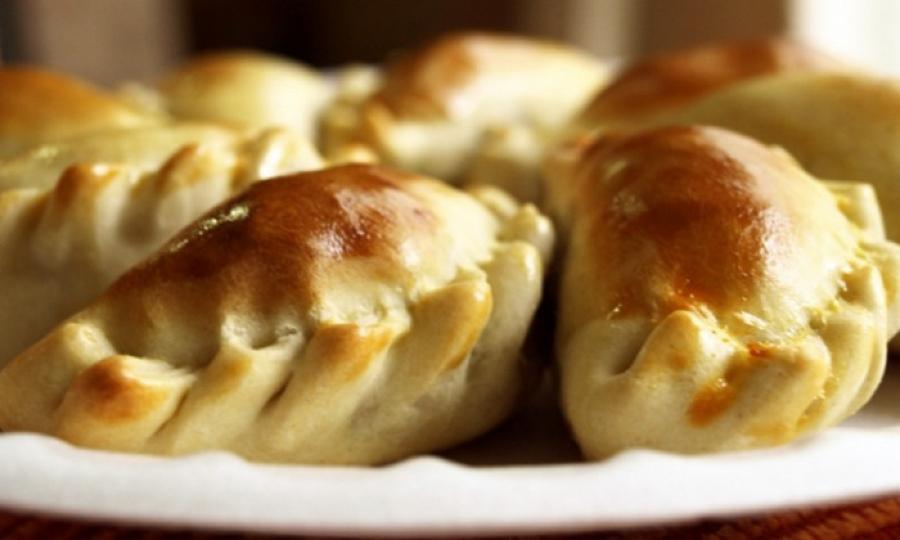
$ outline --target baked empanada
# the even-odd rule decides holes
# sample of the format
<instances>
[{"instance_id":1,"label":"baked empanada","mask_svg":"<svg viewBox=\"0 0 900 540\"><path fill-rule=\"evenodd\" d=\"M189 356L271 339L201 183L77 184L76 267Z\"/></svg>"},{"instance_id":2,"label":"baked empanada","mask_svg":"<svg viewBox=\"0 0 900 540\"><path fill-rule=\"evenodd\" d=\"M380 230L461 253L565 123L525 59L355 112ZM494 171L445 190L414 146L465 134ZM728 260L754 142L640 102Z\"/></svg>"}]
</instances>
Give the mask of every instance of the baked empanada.
<instances>
[{"instance_id":1,"label":"baked empanada","mask_svg":"<svg viewBox=\"0 0 900 540\"><path fill-rule=\"evenodd\" d=\"M835 424L863 406L883 376L887 340L900 325L900 247L884 239L870 187L841 183L830 189L803 171L787 154L731 132L707 127L671 127L630 135L601 135L569 151L570 166L549 170L548 189L566 188L557 199L567 247L562 267L557 343L564 412L585 455L595 459L632 446L683 452L704 452L779 444Z\"/></svg>"},{"instance_id":2,"label":"baked empanada","mask_svg":"<svg viewBox=\"0 0 900 540\"><path fill-rule=\"evenodd\" d=\"M195 131L184 126L166 135L159 131L117 132L84 140L88 147L78 147L77 142L42 147L16 161L0 164L0 186L11 188L0 191L0 366L49 331L56 324L93 299L124 271L160 247L171 235L216 204L229 197L256 180L288 172L320 167L323 163L309 142L291 133L273 130L249 137L227 136L225 131L214 131L201 142L175 147L164 160L159 149L173 148L173 141L194 139ZM126 159L104 160L98 158L124 158L133 150L134 165ZM86 156L95 158L86 162L68 160ZM156 141L156 146L133 144ZM105 141L112 146L96 146Z\"/></svg>"},{"instance_id":3,"label":"baked empanada","mask_svg":"<svg viewBox=\"0 0 900 540\"><path fill-rule=\"evenodd\" d=\"M633 128L655 123L662 117L717 90L754 78L780 73L819 71L832 71L847 68L843 64L815 50L794 42L775 38L768 38L709 45L686 50L662 53L637 62L623 70L602 90L578 116L576 123L577 128Z\"/></svg>"},{"instance_id":4,"label":"baked empanada","mask_svg":"<svg viewBox=\"0 0 900 540\"><path fill-rule=\"evenodd\" d=\"M220 122L240 127L261 128L277 126L290 128L309 138L314 137L319 114L333 92L324 76L298 63L285 58L247 51L215 52L197 57L164 79L159 86L160 106L176 118Z\"/></svg>"},{"instance_id":5,"label":"baked empanada","mask_svg":"<svg viewBox=\"0 0 900 540\"><path fill-rule=\"evenodd\" d=\"M389 65L373 92L355 110L342 101L325 114L323 128L326 156L348 144L361 144L371 146L387 163L458 183L475 174L475 180L501 184L521 199L536 200L539 187L536 171L546 140L563 127L603 81L606 71L596 59L565 46L518 37L477 33L462 33L443 37ZM473 163L490 169L487 173L472 172ZM479 155L479 148L490 147L486 155Z\"/></svg>"},{"instance_id":6,"label":"baked empanada","mask_svg":"<svg viewBox=\"0 0 900 540\"><path fill-rule=\"evenodd\" d=\"M159 116L138 110L113 96L80 81L42 69L26 67L0 67L0 158L14 155L37 144L74 136L78 136L103 130L118 129L157 124L163 120Z\"/></svg>"},{"instance_id":7,"label":"baked empanada","mask_svg":"<svg viewBox=\"0 0 900 540\"><path fill-rule=\"evenodd\" d=\"M540 296L543 257L551 250L552 226L532 206L519 206L499 191L481 190L468 195L439 182L377 166L349 165L259 182L186 228L151 258L126 273L98 298L0 371L0 429L45 432L88 447L167 454L216 449L230 450L253 460L306 463L380 463L448 446L479 434L501 420L513 407L522 374L519 349Z\"/></svg>"}]
</instances>

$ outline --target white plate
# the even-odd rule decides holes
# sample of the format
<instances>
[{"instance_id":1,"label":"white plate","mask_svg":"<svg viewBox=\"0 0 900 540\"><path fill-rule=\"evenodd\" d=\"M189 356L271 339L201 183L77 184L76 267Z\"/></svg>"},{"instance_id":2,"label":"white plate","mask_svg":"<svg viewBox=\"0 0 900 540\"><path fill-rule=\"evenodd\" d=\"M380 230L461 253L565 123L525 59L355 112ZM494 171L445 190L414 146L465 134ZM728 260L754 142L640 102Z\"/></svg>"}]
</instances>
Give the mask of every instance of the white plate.
<instances>
[{"instance_id":1,"label":"white plate","mask_svg":"<svg viewBox=\"0 0 900 540\"><path fill-rule=\"evenodd\" d=\"M0 434L0 506L28 512L121 522L248 531L367 536L405 536L556 532L655 525L854 500L900 492L900 365L893 367L875 399L864 411L843 425L811 439L777 449L691 457L647 451L628 451L601 463L581 463L556 414L531 408L490 436L440 457L421 457L383 468L298 467L251 464L228 454L212 453L174 459L135 456L83 450L39 435Z\"/></svg>"}]
</instances>

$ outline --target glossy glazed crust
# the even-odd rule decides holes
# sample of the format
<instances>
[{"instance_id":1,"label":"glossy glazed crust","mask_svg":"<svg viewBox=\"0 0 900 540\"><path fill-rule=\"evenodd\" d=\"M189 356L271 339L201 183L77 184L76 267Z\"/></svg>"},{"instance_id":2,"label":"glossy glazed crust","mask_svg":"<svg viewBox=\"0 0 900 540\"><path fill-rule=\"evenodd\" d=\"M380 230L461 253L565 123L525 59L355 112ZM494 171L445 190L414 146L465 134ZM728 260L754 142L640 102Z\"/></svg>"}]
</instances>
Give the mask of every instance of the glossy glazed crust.
<instances>
[{"instance_id":1,"label":"glossy glazed crust","mask_svg":"<svg viewBox=\"0 0 900 540\"><path fill-rule=\"evenodd\" d=\"M160 119L155 116L142 113L111 95L80 81L43 69L28 67L0 67L0 157L8 157L39 143L110 129L128 128L158 123Z\"/></svg>"},{"instance_id":2,"label":"glossy glazed crust","mask_svg":"<svg viewBox=\"0 0 900 540\"><path fill-rule=\"evenodd\" d=\"M767 77L726 88L674 113L666 122L686 122L719 125L785 148L806 168L819 177L871 183L877 191L888 237L895 241L900 240L900 155L900 86L896 81L860 74L838 73L805 73Z\"/></svg>"},{"instance_id":3,"label":"glossy glazed crust","mask_svg":"<svg viewBox=\"0 0 900 540\"><path fill-rule=\"evenodd\" d=\"M622 71L614 80L597 95L579 116L578 123L584 126L614 126L639 124L649 119L685 105L721 88L753 78L779 73L817 71L847 69L841 63L815 50L787 40L770 38L718 44L656 55L636 63Z\"/></svg>"},{"instance_id":4,"label":"glossy glazed crust","mask_svg":"<svg viewBox=\"0 0 900 540\"><path fill-rule=\"evenodd\" d=\"M389 64L376 87L351 110L342 102L325 114L323 129L327 143L326 154L354 144L370 146L387 163L459 183L467 175L480 147L493 138L504 140L506 129L524 128L533 139L525 154L540 154L547 137L562 127L603 81L606 69L596 60L574 49L546 42L495 34L464 33L445 36ZM504 162L518 163L520 152L511 149L504 158Z\"/></svg>"},{"instance_id":5,"label":"glossy glazed crust","mask_svg":"<svg viewBox=\"0 0 900 540\"><path fill-rule=\"evenodd\" d=\"M120 130L114 134L82 138L86 148L75 143L44 146L57 152L37 152L0 165L0 180L20 180L27 173L34 186L10 186L0 193L0 286L4 292L0 297L0 366L49 331L53 326L91 301L125 270L160 247L171 235L213 206L259 179L282 173L322 166L321 159L308 142L289 133L275 130L247 137L212 128L190 129L185 127L172 128L168 138L165 130L134 131Z\"/></svg>"},{"instance_id":6,"label":"glossy glazed crust","mask_svg":"<svg viewBox=\"0 0 900 540\"><path fill-rule=\"evenodd\" d=\"M567 251L563 266L557 347L563 375L563 404L584 453L593 459L636 445L685 452L699 452L777 444L836 423L855 411L870 398L884 370L886 338L898 329L900 247L883 240L872 198L861 195L855 212L846 185L829 190L802 171L787 155L739 135L715 128L669 127L628 136L604 135L585 144L563 176L552 181L568 184ZM857 226L848 216L871 215Z\"/></svg>"},{"instance_id":7,"label":"glossy glazed crust","mask_svg":"<svg viewBox=\"0 0 900 540\"><path fill-rule=\"evenodd\" d=\"M254 460L311 463L379 463L446 446L477 435L500 421L510 411L522 380L520 347L540 294L543 258L552 248L552 228L532 206L519 206L499 191L481 190L467 195L435 181L380 167L354 165L295 175L260 183L215 209L183 231L153 257L124 275L90 306L68 320L0 372L0 425L5 429L48 432L85 446L167 454L226 448ZM52 371L54 382L37 389L34 385Z\"/></svg>"},{"instance_id":8,"label":"glossy glazed crust","mask_svg":"<svg viewBox=\"0 0 900 540\"><path fill-rule=\"evenodd\" d=\"M299 63L281 57L246 51L227 51L203 55L195 58L165 78L159 85L163 105L175 118L221 122L240 127L260 128L278 126L290 128L307 137L315 136L317 118L331 94L331 89L323 76Z\"/></svg>"}]
</instances>

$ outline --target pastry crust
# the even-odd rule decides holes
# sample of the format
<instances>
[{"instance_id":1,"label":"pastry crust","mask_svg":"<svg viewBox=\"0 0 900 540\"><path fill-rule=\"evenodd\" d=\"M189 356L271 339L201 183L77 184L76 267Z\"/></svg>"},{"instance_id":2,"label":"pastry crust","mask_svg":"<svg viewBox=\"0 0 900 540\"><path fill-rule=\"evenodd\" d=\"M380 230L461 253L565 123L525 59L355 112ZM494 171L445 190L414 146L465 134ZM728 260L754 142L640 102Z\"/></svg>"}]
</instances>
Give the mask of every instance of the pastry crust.
<instances>
[{"instance_id":1,"label":"pastry crust","mask_svg":"<svg viewBox=\"0 0 900 540\"><path fill-rule=\"evenodd\" d=\"M896 81L861 74L839 73L806 73L763 78L725 89L676 112L660 122L669 123L705 123L739 131L767 143L781 146L791 153L805 168L822 177L870 183L876 188L881 206L888 238L900 241L900 164L900 85Z\"/></svg>"},{"instance_id":2,"label":"pastry crust","mask_svg":"<svg viewBox=\"0 0 900 540\"><path fill-rule=\"evenodd\" d=\"M183 126L167 130L124 130L82 139L83 147L76 142L47 145L15 160L0 165L0 220L0 341L0 366L96 296L125 270L160 247L171 235L216 204L245 188L256 180L283 173L320 167L323 161L307 141L285 131L272 130L249 137L215 128Z\"/></svg>"},{"instance_id":3,"label":"pastry crust","mask_svg":"<svg viewBox=\"0 0 900 540\"><path fill-rule=\"evenodd\" d=\"M702 452L780 444L839 422L866 403L880 380L886 360L886 340L900 326L899 246L884 240L870 189L840 183L831 190L808 175L786 154L729 131L707 127L671 127L634 134L599 136L570 151L573 162L550 178L550 187L567 186L557 200L568 246L562 270L557 341L564 411L585 454L593 460L625 448L640 446L683 452Z\"/></svg>"},{"instance_id":4,"label":"pastry crust","mask_svg":"<svg viewBox=\"0 0 900 540\"><path fill-rule=\"evenodd\" d=\"M540 158L545 142L562 127L604 80L605 70L598 61L571 48L546 42L497 34L463 33L445 36L399 59L388 66L379 83L352 110L344 100L326 113L323 126L326 156L349 144L369 145L387 163L457 183L465 181L472 173L473 160L479 160L479 149L487 145L493 149L485 159L491 172L475 174L478 180L496 179L500 173L511 192L523 199L534 199L537 189L535 164ZM506 130L523 131L511 145Z\"/></svg>"},{"instance_id":5,"label":"pastry crust","mask_svg":"<svg viewBox=\"0 0 900 540\"><path fill-rule=\"evenodd\" d=\"M153 257L122 276L98 300L62 324L0 372L0 428L39 431L90 447L168 454L225 448L253 460L305 463L380 463L451 445L477 435L500 421L512 408L521 380L520 346L541 293L542 259L552 247L552 227L532 206L519 206L501 192L483 189L467 195L435 181L377 166L350 165L259 182L186 228Z\"/></svg>"},{"instance_id":6,"label":"pastry crust","mask_svg":"<svg viewBox=\"0 0 900 540\"><path fill-rule=\"evenodd\" d=\"M307 138L314 138L319 114L333 93L330 86L322 75L298 63L285 58L248 51L224 51L199 56L165 78L159 85L162 106L176 118L220 122L238 127L261 128L277 126L293 129Z\"/></svg>"},{"instance_id":7,"label":"pastry crust","mask_svg":"<svg viewBox=\"0 0 900 540\"><path fill-rule=\"evenodd\" d=\"M46 70L30 67L2 67L0 71L0 158L11 156L40 143L106 130L128 128L157 124L163 120L158 116L140 111L111 95L80 81Z\"/></svg>"},{"instance_id":8,"label":"pastry crust","mask_svg":"<svg viewBox=\"0 0 900 540\"><path fill-rule=\"evenodd\" d=\"M835 71L849 68L840 62L806 46L781 38L766 38L711 45L656 55L635 63L618 74L590 103L579 115L576 126L589 129L595 127L612 128L640 126L699 99L717 90L751 79L774 74L817 71Z\"/></svg>"}]
</instances>

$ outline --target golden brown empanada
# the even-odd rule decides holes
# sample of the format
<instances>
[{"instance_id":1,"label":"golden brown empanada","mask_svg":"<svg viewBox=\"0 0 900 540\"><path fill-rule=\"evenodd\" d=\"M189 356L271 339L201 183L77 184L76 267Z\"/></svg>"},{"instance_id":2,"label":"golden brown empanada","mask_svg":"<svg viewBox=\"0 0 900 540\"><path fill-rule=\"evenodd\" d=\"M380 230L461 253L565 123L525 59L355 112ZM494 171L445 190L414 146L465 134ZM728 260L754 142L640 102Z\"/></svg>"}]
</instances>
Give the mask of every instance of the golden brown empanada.
<instances>
[{"instance_id":1,"label":"golden brown empanada","mask_svg":"<svg viewBox=\"0 0 900 540\"><path fill-rule=\"evenodd\" d=\"M629 135L602 135L569 149L567 166L549 167L548 190L564 189L555 198L567 245L562 271L557 342L564 412L585 455L595 459L629 447L647 447L682 452L702 452L779 444L835 424L862 407L881 379L886 357L886 340L900 327L900 247L884 240L870 187L841 184L830 189L803 171L787 154L731 132L708 127L671 127Z\"/></svg>"},{"instance_id":2,"label":"golden brown empanada","mask_svg":"<svg viewBox=\"0 0 900 540\"><path fill-rule=\"evenodd\" d=\"M536 170L548 138L555 134L586 101L604 79L605 69L596 59L565 46L518 37L479 33L464 33L445 36L389 65L378 83L369 77L363 89L374 87L369 95L364 91L355 94L361 102L356 108L342 99L325 114L323 128L326 156L349 144L361 144L371 146L387 163L458 183L463 182L499 183L521 199L536 200L539 187Z\"/></svg>"},{"instance_id":3,"label":"golden brown empanada","mask_svg":"<svg viewBox=\"0 0 900 540\"><path fill-rule=\"evenodd\" d=\"M125 270L160 247L174 233L213 206L236 193L254 181L287 172L321 167L322 162L308 141L286 131L272 130L252 136L237 136L221 129L181 127L168 132L157 130L124 130L83 138L84 148L75 141L45 146L0 166L0 211L0 367L62 320L89 302ZM201 142L181 144L204 134Z\"/></svg>"},{"instance_id":4,"label":"golden brown empanada","mask_svg":"<svg viewBox=\"0 0 900 540\"><path fill-rule=\"evenodd\" d=\"M2 67L0 71L0 158L11 156L40 143L106 130L128 128L157 124L162 121L161 117L138 110L113 96L80 81L42 69L27 67Z\"/></svg>"},{"instance_id":5,"label":"golden brown empanada","mask_svg":"<svg viewBox=\"0 0 900 540\"><path fill-rule=\"evenodd\" d=\"M197 57L164 79L159 86L160 106L176 118L220 122L240 127L259 128L278 126L292 129L309 138L314 137L319 114L333 92L324 76L298 63L285 58L249 51L228 51L211 53Z\"/></svg>"},{"instance_id":6,"label":"golden brown empanada","mask_svg":"<svg viewBox=\"0 0 900 540\"><path fill-rule=\"evenodd\" d=\"M500 421L512 408L521 380L520 346L540 296L543 259L552 247L552 227L532 206L519 206L499 191L484 188L467 195L441 183L383 167L350 165L259 182L186 228L153 257L126 273L92 304L69 319L0 371L0 429L44 432L90 447L167 454L226 448L252 460L309 463L379 463L451 445L477 435Z\"/></svg>"},{"instance_id":7,"label":"golden brown empanada","mask_svg":"<svg viewBox=\"0 0 900 540\"><path fill-rule=\"evenodd\" d=\"M575 125L579 128L633 128L656 123L658 119L717 90L745 81L772 74L847 69L843 64L811 48L781 38L766 38L709 45L680 51L662 53L639 61L625 69L600 91L579 115Z\"/></svg>"}]
</instances>

